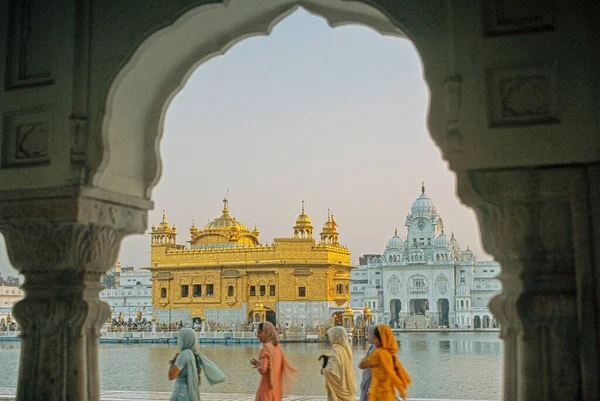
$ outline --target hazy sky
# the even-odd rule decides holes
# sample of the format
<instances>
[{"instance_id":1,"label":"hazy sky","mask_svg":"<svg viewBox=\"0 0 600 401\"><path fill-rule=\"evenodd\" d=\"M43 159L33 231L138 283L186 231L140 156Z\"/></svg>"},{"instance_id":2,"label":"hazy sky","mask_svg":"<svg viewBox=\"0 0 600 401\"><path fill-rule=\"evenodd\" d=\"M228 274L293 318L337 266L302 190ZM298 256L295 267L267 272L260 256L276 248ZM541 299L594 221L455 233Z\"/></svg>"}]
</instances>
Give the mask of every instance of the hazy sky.
<instances>
[{"instance_id":1,"label":"hazy sky","mask_svg":"<svg viewBox=\"0 0 600 401\"><path fill-rule=\"evenodd\" d=\"M482 259L492 259L482 251L476 220L472 211L461 205L455 194L455 179L427 132L426 119L429 96L417 50L408 40L384 36L364 27L354 25L331 29L324 20L300 9L277 25L270 36L253 37L237 44L224 55L211 59L197 69L169 107L161 147L163 174L153 194L156 209L149 213L149 225L160 222L162 210L166 210L168 223L177 225L180 244L189 239L189 228L194 218L199 229L221 214L222 200L229 189L230 215L251 229L257 222L261 241L271 243L274 237L290 237L303 199L317 238L331 208L339 227L340 242L349 247L355 264L362 253L381 253L396 227L405 236L405 218L413 201L420 195L421 180L426 183L426 191L442 216L447 234L453 231L463 246L468 245ZM144 267L149 265L150 236L146 234L128 237L122 244L119 259L122 264ZM16 273L8 263L3 238L0 242L0 270L4 275Z\"/></svg>"}]
</instances>

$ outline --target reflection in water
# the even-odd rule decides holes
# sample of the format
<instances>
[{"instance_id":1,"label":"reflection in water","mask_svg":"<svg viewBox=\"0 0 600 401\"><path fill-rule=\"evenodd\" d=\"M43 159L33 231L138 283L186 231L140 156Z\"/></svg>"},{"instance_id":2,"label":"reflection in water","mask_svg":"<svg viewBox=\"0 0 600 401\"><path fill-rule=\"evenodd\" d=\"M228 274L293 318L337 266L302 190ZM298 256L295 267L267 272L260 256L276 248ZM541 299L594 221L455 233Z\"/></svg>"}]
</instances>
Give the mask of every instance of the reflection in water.
<instances>
[{"instance_id":1,"label":"reflection in water","mask_svg":"<svg viewBox=\"0 0 600 401\"><path fill-rule=\"evenodd\" d=\"M447 340L442 340L444 341L439 341L439 350L443 353L447 353L451 351L451 342Z\"/></svg>"},{"instance_id":2,"label":"reflection in water","mask_svg":"<svg viewBox=\"0 0 600 401\"><path fill-rule=\"evenodd\" d=\"M429 343L430 342L424 341L411 341L408 349L420 350L421 351L426 351L428 347Z\"/></svg>"},{"instance_id":3,"label":"reflection in water","mask_svg":"<svg viewBox=\"0 0 600 401\"><path fill-rule=\"evenodd\" d=\"M496 333L400 333L397 337L400 345L399 358L413 379L413 384L409 389L410 398L480 399L497 400L501 398L501 374L502 344ZM171 391L173 383L167 379L168 361L177 351L177 346L161 344L144 345L100 344L100 364L101 386L103 390L150 391ZM254 393L258 386L259 376L249 363L250 358L256 357L260 349L260 344L202 344L202 351L217 363L229 377L225 383L210 387L205 380L202 385L202 392L237 393ZM300 395L326 395L318 357L331 348L328 344L282 344L290 362L300 370L299 382L293 387L293 393ZM17 381L20 342L0 342L0 386L16 387ZM362 373L356 366L366 352L366 344L355 344L353 348L355 368L358 383Z\"/></svg>"}]
</instances>

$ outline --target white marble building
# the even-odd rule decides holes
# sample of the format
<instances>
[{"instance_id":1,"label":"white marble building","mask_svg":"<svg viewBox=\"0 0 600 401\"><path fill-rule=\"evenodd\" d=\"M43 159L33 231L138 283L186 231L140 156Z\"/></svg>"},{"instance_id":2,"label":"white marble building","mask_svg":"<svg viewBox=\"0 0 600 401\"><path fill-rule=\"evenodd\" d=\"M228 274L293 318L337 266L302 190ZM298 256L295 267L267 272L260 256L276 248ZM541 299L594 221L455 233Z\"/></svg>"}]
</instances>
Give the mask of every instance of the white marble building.
<instances>
[{"instance_id":1,"label":"white marble building","mask_svg":"<svg viewBox=\"0 0 600 401\"><path fill-rule=\"evenodd\" d=\"M153 314L152 293L152 276L150 271L142 270L140 271L120 272L120 283L116 288L110 289L105 289L100 292L100 299L109 304L111 312L112 319L118 319L120 313L123 313L123 319L126 323L130 318L135 322L138 312L142 312L142 319L150 320Z\"/></svg>"},{"instance_id":2,"label":"white marble building","mask_svg":"<svg viewBox=\"0 0 600 401\"><path fill-rule=\"evenodd\" d=\"M488 307L490 299L502 289L496 277L501 270L498 262L480 262L468 247L463 249L454 234L446 235L442 218L427 195L423 184L421 194L413 203L405 221L407 229L405 238L396 230L382 254L368 254L360 257L359 268L351 271L351 307L362 308L366 305L370 308L376 323L384 323L399 327L423 328L444 325L452 327L492 327L496 322Z\"/></svg>"}]
</instances>

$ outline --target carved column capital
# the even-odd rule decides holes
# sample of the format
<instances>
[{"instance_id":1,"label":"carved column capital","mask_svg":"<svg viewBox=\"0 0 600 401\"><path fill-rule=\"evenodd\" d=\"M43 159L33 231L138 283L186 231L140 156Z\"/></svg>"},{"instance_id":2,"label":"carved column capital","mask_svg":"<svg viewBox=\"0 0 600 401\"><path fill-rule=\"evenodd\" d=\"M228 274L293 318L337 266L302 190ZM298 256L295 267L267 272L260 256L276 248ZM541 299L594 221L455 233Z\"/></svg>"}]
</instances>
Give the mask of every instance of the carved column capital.
<instances>
[{"instance_id":1,"label":"carved column capital","mask_svg":"<svg viewBox=\"0 0 600 401\"><path fill-rule=\"evenodd\" d=\"M9 256L13 264L25 277L25 298L14 306L14 314L22 329L22 353L17 400L38 400L61 401L72 400L93 401L99 400L99 384L97 350L99 333L110 312L108 304L99 301L100 278L116 261L121 241L126 234L143 231L146 224L146 208L116 204L117 197L93 190L74 187L67 189L27 192L14 195L0 192L0 231L4 234Z\"/></svg>"},{"instance_id":2,"label":"carved column capital","mask_svg":"<svg viewBox=\"0 0 600 401\"><path fill-rule=\"evenodd\" d=\"M577 380L581 367L578 345L580 338L577 295L578 285L574 239L581 200L582 169L576 168L532 169L470 171L457 173L459 197L475 210L479 221L484 248L493 255L501 265L501 273L498 278L503 283L503 292L491 300L490 308L501 325L501 334L505 342L505 388L509 390L508 398L527 400L578 399Z\"/></svg>"}]
</instances>

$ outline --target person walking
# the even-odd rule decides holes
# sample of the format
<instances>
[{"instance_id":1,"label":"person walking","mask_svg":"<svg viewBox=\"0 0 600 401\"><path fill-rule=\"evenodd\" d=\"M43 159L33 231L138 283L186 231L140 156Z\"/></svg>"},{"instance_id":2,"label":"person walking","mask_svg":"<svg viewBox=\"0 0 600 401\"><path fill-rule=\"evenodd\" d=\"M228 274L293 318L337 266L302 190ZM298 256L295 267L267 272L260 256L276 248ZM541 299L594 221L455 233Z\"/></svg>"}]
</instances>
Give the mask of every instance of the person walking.
<instances>
[{"instance_id":1,"label":"person walking","mask_svg":"<svg viewBox=\"0 0 600 401\"><path fill-rule=\"evenodd\" d=\"M262 345L258 360L253 358L250 360L250 364L261 374L261 379L256 394L255 401L281 401L283 397L289 394L292 386L297 380L297 371L288 361L279 343L277 334L275 328L271 322L263 322L258 325L257 332L257 336Z\"/></svg>"},{"instance_id":2,"label":"person walking","mask_svg":"<svg viewBox=\"0 0 600 401\"><path fill-rule=\"evenodd\" d=\"M179 333L177 343L180 350L169 363L171 364L168 374L169 380L175 380L174 386L170 401L200 401L199 383L199 376L202 370L200 360L200 348L194 330L190 328L183 328Z\"/></svg>"},{"instance_id":3,"label":"person walking","mask_svg":"<svg viewBox=\"0 0 600 401\"><path fill-rule=\"evenodd\" d=\"M396 401L396 389L399 392L402 399L406 400L408 387L411 383L411 378L401 364L397 356L398 348L398 344L390 327L386 325L377 325L374 331L373 339L376 349L359 363L359 368L364 369L371 368L372 379L368 397L368 401Z\"/></svg>"},{"instance_id":4,"label":"person walking","mask_svg":"<svg viewBox=\"0 0 600 401\"><path fill-rule=\"evenodd\" d=\"M372 379L371 369L363 369L362 376L360 386L360 401L368 401L368 394ZM373 341L374 333L376 326L372 325L368 326L366 339L368 344L370 344L366 356L371 355L376 348Z\"/></svg>"},{"instance_id":5,"label":"person walking","mask_svg":"<svg viewBox=\"0 0 600 401\"><path fill-rule=\"evenodd\" d=\"M325 378L325 384L329 401L355 401L357 388L354 370L352 363L352 351L344 327L337 326L329 329L329 337L332 344L332 352L329 356L325 367L320 370Z\"/></svg>"}]
</instances>

